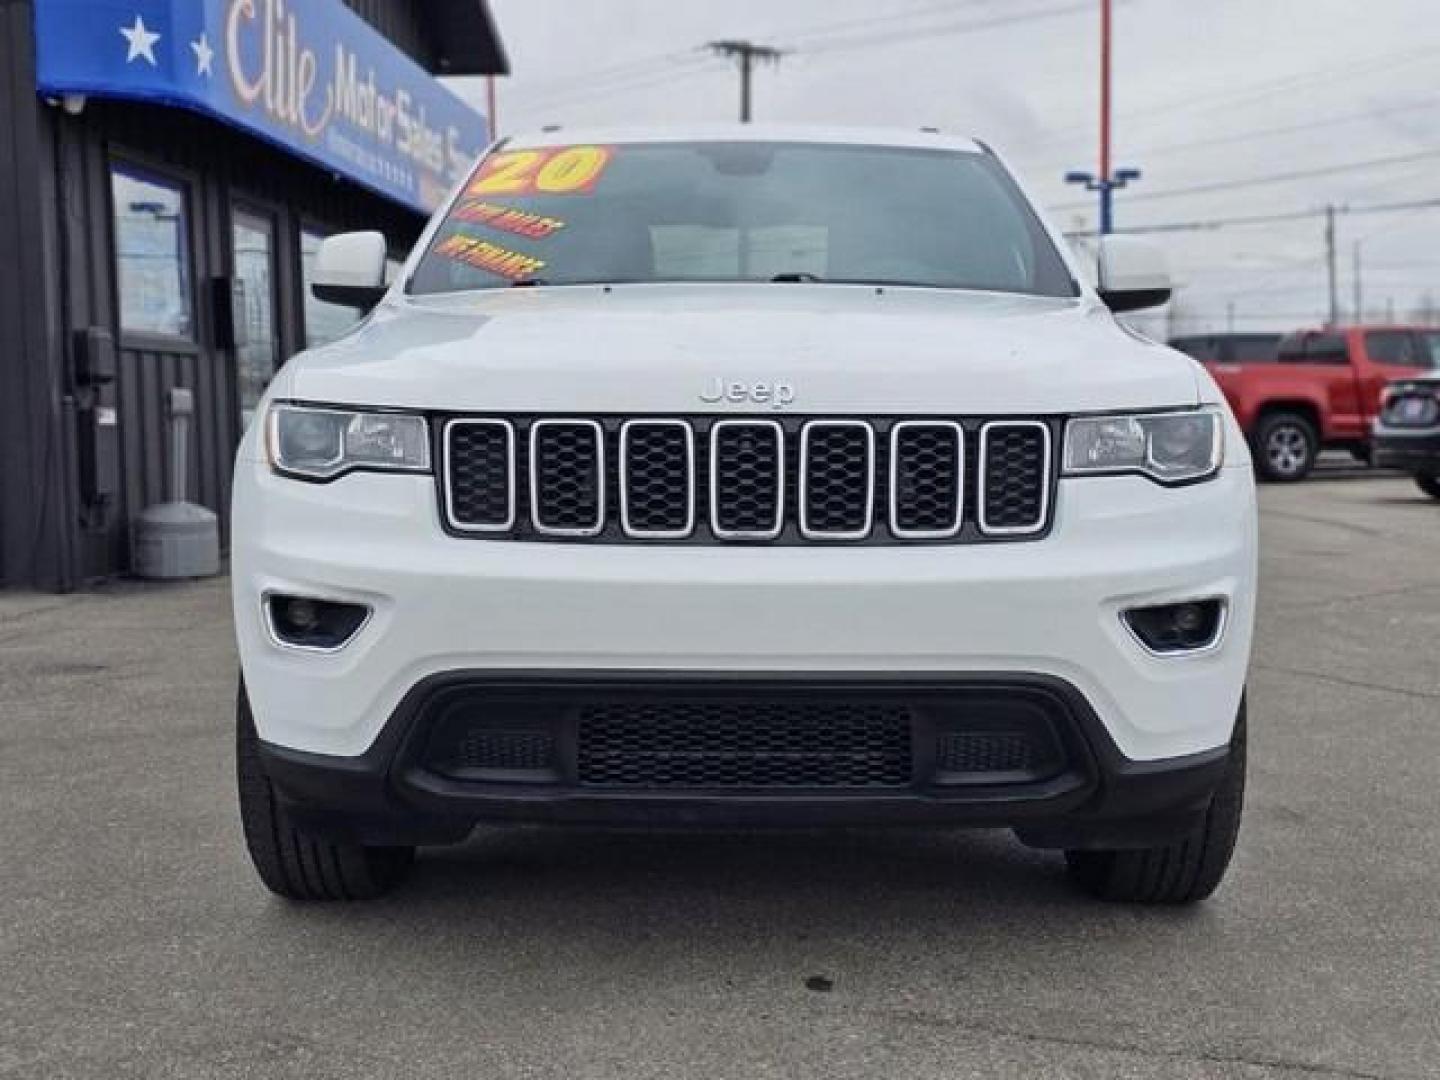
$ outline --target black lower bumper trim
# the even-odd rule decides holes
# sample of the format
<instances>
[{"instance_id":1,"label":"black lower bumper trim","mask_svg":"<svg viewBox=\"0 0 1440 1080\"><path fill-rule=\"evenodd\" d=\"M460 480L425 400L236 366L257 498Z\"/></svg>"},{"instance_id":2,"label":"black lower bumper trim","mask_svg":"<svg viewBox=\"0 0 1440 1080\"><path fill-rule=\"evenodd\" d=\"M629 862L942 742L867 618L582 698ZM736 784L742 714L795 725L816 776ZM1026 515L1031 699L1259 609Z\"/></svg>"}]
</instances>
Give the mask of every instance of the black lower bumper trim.
<instances>
[{"instance_id":1,"label":"black lower bumper trim","mask_svg":"<svg viewBox=\"0 0 1440 1080\"><path fill-rule=\"evenodd\" d=\"M1392 435L1378 436L1373 440L1372 459L1375 466L1428 474L1440 474L1440 432L1409 435Z\"/></svg>"},{"instance_id":2,"label":"black lower bumper trim","mask_svg":"<svg viewBox=\"0 0 1440 1080\"><path fill-rule=\"evenodd\" d=\"M1134 762L1123 757L1082 695L1064 680L1039 675L736 675L652 673L503 673L467 671L434 676L411 689L371 749L359 757L333 758L262 743L264 766L290 811L307 829L368 843L444 843L462 839L475 825L488 822L547 823L597 826L786 827L921 825L1014 827L1028 843L1051 847L1124 846L1192 828L1226 770L1228 748L1161 762ZM430 732L436 723L435 703L458 689L510 701L706 699L744 698L913 702L918 716L945 716L938 704L1012 700L1044 703L1063 748L1063 767L1012 782L948 784L923 745L934 745L933 730L917 740L918 770L913 783L898 790L594 790L560 774L532 784L456 778L436 773L425 760Z\"/></svg>"}]
</instances>

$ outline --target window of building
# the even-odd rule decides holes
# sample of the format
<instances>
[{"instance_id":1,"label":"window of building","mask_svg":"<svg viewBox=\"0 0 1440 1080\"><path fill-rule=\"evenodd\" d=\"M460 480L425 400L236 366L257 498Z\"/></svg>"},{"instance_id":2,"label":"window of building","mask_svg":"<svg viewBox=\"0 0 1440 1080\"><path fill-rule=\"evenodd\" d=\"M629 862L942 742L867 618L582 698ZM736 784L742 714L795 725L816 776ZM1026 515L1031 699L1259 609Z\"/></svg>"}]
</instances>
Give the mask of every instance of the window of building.
<instances>
[{"instance_id":1,"label":"window of building","mask_svg":"<svg viewBox=\"0 0 1440 1080\"><path fill-rule=\"evenodd\" d=\"M192 286L193 274L190 261L188 200L183 185L131 166L116 164L111 169L120 324L122 331L190 338L194 331Z\"/></svg>"},{"instance_id":2,"label":"window of building","mask_svg":"<svg viewBox=\"0 0 1440 1080\"><path fill-rule=\"evenodd\" d=\"M238 289L235 297L237 336L236 358L237 386L243 426L247 426L278 365L279 349L275 316L275 228L271 217L236 209L233 215L234 269Z\"/></svg>"}]
</instances>

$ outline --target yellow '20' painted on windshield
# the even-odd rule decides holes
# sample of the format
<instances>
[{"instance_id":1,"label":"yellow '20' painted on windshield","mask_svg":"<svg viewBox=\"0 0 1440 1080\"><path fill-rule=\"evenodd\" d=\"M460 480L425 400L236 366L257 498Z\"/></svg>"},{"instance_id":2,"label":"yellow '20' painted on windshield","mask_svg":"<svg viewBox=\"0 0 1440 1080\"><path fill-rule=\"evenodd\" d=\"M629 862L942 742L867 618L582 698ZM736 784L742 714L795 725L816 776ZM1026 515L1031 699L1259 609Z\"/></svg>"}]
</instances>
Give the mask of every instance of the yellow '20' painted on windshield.
<instances>
[{"instance_id":1,"label":"yellow '20' painted on windshield","mask_svg":"<svg viewBox=\"0 0 1440 1080\"><path fill-rule=\"evenodd\" d=\"M612 148L596 146L575 146L543 150L514 150L493 155L482 162L466 192L473 196L589 194L594 189L613 156Z\"/></svg>"}]
</instances>

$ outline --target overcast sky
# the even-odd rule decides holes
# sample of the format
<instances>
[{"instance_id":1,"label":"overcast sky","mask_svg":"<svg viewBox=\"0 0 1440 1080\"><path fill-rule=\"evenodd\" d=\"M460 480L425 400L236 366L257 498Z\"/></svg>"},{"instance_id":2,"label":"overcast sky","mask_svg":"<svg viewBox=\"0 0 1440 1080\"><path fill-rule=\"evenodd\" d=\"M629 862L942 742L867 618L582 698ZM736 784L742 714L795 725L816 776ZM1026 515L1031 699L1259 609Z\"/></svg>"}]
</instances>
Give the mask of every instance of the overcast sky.
<instances>
[{"instance_id":1,"label":"overcast sky","mask_svg":"<svg viewBox=\"0 0 1440 1080\"><path fill-rule=\"evenodd\" d=\"M1094 229L1093 197L1060 182L1066 168L1095 168L1098 100L1098 0L490 0L515 71L498 85L500 130L509 135L546 124L653 123L730 120L738 114L738 79L733 66L699 47L713 38L746 38L794 51L755 78L758 121L937 127L981 137L1001 151L1066 231ZM1440 0L1116 0L1115 161L1144 169L1142 182L1117 196L1118 227L1316 211L1328 202L1359 208L1440 198ZM1232 309L1235 328L1286 328L1323 319L1327 304L1323 217L1311 216L1285 222L1161 234L1182 288L1173 313L1177 329L1224 329ZM1337 217L1342 315L1353 313L1353 252L1361 244L1365 310L1382 318L1389 300L1400 318L1440 291L1440 206ZM459 92L483 105L483 89L475 80L455 80Z\"/></svg>"}]
</instances>

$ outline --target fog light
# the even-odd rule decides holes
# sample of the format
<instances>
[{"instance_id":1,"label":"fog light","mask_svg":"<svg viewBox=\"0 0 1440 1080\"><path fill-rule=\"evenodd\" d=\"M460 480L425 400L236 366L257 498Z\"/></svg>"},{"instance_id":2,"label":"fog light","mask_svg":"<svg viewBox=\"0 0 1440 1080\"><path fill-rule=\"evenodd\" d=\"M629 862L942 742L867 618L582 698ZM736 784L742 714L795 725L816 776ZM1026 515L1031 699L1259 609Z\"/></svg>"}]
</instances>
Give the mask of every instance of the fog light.
<instances>
[{"instance_id":1,"label":"fog light","mask_svg":"<svg viewBox=\"0 0 1440 1080\"><path fill-rule=\"evenodd\" d=\"M280 601L283 622L301 633L310 633L316 629L320 621L320 615L313 601L301 598Z\"/></svg>"},{"instance_id":2,"label":"fog light","mask_svg":"<svg viewBox=\"0 0 1440 1080\"><path fill-rule=\"evenodd\" d=\"M273 593L266 596L264 602L265 616L273 638L282 645L316 651L334 651L344 646L362 628L372 612L369 606Z\"/></svg>"},{"instance_id":3,"label":"fog light","mask_svg":"<svg viewBox=\"0 0 1440 1080\"><path fill-rule=\"evenodd\" d=\"M1212 647L1219 639L1223 626L1225 603L1218 598L1126 610L1121 617L1134 635L1147 650L1159 654L1171 654L1197 651Z\"/></svg>"}]
</instances>

